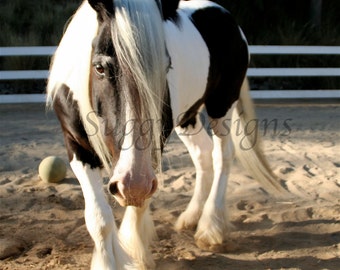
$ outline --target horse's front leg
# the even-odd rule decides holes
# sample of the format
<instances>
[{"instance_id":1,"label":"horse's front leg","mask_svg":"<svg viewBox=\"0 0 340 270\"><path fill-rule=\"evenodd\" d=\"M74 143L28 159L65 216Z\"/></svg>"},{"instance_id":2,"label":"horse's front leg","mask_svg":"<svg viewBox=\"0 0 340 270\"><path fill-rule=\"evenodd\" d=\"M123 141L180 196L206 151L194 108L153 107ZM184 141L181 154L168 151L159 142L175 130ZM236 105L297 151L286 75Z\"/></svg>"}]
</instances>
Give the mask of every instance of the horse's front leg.
<instances>
[{"instance_id":1,"label":"horse's front leg","mask_svg":"<svg viewBox=\"0 0 340 270\"><path fill-rule=\"evenodd\" d=\"M88 137L82 122L76 100L73 100L72 93L66 85L62 85L54 98L53 106L62 128L66 147L71 167L81 186L85 202L85 220L88 231L94 242L95 246L92 261L92 270L111 270L134 269L129 256L124 252L119 241L117 229L111 207L106 199L105 193L103 189L103 180L100 172L101 162L99 158L89 142Z\"/></svg>"},{"instance_id":2,"label":"horse's front leg","mask_svg":"<svg viewBox=\"0 0 340 270\"><path fill-rule=\"evenodd\" d=\"M130 260L130 259L121 247L118 237L117 229L111 207L108 203L103 188L102 178L99 168L93 168L88 164L81 162L74 154L74 156L70 163L72 169L80 183L85 201L85 218L87 229L95 244L91 267L92 270L109 270L134 269Z\"/></svg>"},{"instance_id":3,"label":"horse's front leg","mask_svg":"<svg viewBox=\"0 0 340 270\"><path fill-rule=\"evenodd\" d=\"M119 237L122 244L125 250L134 260L137 264L138 269L155 269L155 264L153 260L151 251L149 250L149 246L151 243L151 241L157 238L155 229L153 221L151 217L149 207L150 199L146 201L142 207L138 207L130 206L127 207L119 230Z\"/></svg>"},{"instance_id":4,"label":"horse's front leg","mask_svg":"<svg viewBox=\"0 0 340 270\"><path fill-rule=\"evenodd\" d=\"M225 197L230 169L234 156L234 148L232 140L231 141L230 130L225 125L231 122L227 120L230 119L232 108L225 117L211 120L213 132L213 143L214 147L212 153L213 161L214 177L212 186L207 200L204 206L203 211L196 230L195 239L198 246L204 249L207 249L215 251L221 249L227 233L229 230L230 225L227 218L226 207L226 201Z\"/></svg>"}]
</instances>

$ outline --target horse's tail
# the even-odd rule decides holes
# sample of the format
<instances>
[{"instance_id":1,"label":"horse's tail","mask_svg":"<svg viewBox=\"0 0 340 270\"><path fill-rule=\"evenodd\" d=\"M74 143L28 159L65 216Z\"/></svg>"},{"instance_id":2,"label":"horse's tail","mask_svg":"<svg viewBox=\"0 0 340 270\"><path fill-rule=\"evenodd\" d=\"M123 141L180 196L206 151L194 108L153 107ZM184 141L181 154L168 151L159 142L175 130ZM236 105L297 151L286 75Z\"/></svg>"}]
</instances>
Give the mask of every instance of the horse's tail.
<instances>
[{"instance_id":1,"label":"horse's tail","mask_svg":"<svg viewBox=\"0 0 340 270\"><path fill-rule=\"evenodd\" d=\"M286 190L280 185L280 180L273 172L269 166L267 161L262 151L258 128L258 119L256 119L255 114L254 105L250 96L248 80L246 78L242 85L238 103L234 108L232 115L231 128L231 135L235 150L236 156L246 170L268 191L277 195L282 195L286 193Z\"/></svg>"}]
</instances>

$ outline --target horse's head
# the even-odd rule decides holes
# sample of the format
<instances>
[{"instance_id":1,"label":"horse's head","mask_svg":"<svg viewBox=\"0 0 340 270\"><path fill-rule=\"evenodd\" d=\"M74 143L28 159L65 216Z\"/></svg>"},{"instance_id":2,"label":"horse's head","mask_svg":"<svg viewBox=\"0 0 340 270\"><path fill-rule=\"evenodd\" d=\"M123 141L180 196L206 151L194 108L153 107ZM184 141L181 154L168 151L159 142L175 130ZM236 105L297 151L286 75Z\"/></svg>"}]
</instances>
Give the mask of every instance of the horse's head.
<instances>
[{"instance_id":1,"label":"horse's head","mask_svg":"<svg viewBox=\"0 0 340 270\"><path fill-rule=\"evenodd\" d=\"M160 125L163 96L166 84L166 55L161 16L155 1L142 1L138 0L124 1L119 0L95 1L89 0L89 3L97 13L99 27L98 33L93 42L90 78L90 97L92 106L97 117L102 140L111 157L112 176L109 183L109 190L121 205L128 205L141 206L145 199L149 198L157 189L157 179L154 171L155 165L155 160L159 159L160 151Z\"/></svg>"}]
</instances>

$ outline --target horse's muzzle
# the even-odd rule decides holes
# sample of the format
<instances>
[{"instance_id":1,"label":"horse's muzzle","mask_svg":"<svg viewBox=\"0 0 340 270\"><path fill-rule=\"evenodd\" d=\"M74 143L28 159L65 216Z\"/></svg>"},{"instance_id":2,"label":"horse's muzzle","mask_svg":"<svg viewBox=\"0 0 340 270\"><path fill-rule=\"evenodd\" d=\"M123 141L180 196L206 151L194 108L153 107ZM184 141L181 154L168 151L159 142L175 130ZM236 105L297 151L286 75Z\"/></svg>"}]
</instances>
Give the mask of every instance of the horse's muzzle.
<instances>
[{"instance_id":1,"label":"horse's muzzle","mask_svg":"<svg viewBox=\"0 0 340 270\"><path fill-rule=\"evenodd\" d=\"M137 184L133 184L132 185L130 181L128 186L121 181L116 181L110 182L108 187L109 191L114 197L119 204L124 207L129 206L142 207L145 200L151 197L153 193L157 190L158 184L157 179L153 179L149 185L142 186Z\"/></svg>"}]
</instances>

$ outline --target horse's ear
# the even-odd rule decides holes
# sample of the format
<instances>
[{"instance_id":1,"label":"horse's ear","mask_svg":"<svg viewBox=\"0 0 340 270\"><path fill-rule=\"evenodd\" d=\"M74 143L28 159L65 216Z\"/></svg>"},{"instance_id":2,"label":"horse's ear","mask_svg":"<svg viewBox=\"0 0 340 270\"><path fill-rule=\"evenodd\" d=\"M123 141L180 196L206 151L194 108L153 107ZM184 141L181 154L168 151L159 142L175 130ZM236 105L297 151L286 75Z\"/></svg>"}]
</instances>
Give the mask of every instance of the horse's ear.
<instances>
[{"instance_id":1,"label":"horse's ear","mask_svg":"<svg viewBox=\"0 0 340 270\"><path fill-rule=\"evenodd\" d=\"M88 2L91 6L98 14L98 17L100 20L104 20L103 19L104 14L111 15L113 14L113 8L114 8L113 4L113 0L88 0Z\"/></svg>"}]
</instances>

